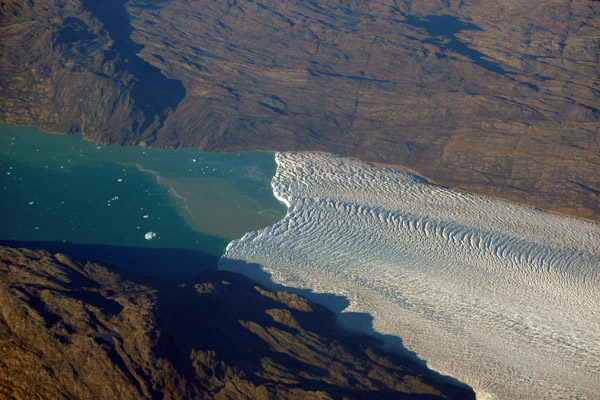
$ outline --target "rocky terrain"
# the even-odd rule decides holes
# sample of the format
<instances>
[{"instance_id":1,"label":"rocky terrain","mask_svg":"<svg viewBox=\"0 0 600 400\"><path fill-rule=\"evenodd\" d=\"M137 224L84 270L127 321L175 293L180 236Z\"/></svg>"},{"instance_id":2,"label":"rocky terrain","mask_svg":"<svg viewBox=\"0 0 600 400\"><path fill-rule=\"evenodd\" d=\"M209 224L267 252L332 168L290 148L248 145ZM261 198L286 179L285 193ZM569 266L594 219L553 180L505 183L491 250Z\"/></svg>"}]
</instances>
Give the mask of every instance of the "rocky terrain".
<instances>
[{"instance_id":1,"label":"rocky terrain","mask_svg":"<svg viewBox=\"0 0 600 400\"><path fill-rule=\"evenodd\" d=\"M168 146L195 146L212 150L318 150L408 169L442 185L520 202L548 210L600 221L600 83L599 74L600 34L597 1L522 2L515 0L413 1L409 0L290 2L267 0L256 1L116 0L100 2L89 0L0 1L0 120L62 133L83 133L85 137L102 143Z\"/></svg>"},{"instance_id":2,"label":"rocky terrain","mask_svg":"<svg viewBox=\"0 0 600 400\"><path fill-rule=\"evenodd\" d=\"M322 307L294 294L268 291L237 274L209 271L193 279L154 279L132 276L108 266L75 260L59 253L0 247L0 399L138 399L142 398L231 399L474 399L473 391L440 381L432 372L414 366L398 356L381 350L373 339L344 332L336 325L333 315Z\"/></svg>"}]
</instances>

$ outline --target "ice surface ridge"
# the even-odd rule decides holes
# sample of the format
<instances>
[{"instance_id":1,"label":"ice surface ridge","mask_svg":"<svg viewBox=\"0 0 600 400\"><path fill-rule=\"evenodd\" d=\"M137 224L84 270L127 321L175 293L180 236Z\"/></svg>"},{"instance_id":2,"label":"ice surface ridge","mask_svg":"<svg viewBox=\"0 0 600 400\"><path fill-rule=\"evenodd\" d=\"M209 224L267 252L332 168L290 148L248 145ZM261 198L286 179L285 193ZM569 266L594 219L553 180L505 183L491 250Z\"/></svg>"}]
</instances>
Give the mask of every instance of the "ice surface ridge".
<instances>
[{"instance_id":1,"label":"ice surface ridge","mask_svg":"<svg viewBox=\"0 0 600 400\"><path fill-rule=\"evenodd\" d=\"M557 215L494 199L450 190L430 184L410 174L324 154L279 153L276 157L278 168L272 184L275 195L288 205L288 215L277 224L232 242L219 266L261 279L248 264L258 264L277 283L321 293L333 293L347 297L350 304L346 311L369 313L373 318L373 328L378 332L400 337L406 347L415 352L436 370L453 376L474 387L480 398L594 398L600 390L600 230L597 224Z\"/></svg>"}]
</instances>

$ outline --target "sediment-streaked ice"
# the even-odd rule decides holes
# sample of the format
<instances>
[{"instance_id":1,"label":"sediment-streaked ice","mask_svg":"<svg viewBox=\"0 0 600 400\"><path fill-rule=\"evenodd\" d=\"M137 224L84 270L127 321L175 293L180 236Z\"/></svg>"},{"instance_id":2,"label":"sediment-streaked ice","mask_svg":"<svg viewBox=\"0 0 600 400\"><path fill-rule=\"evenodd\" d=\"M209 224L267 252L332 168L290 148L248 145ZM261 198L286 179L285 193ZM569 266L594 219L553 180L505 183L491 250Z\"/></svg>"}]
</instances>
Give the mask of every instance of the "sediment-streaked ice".
<instances>
[{"instance_id":1,"label":"sediment-streaked ice","mask_svg":"<svg viewBox=\"0 0 600 400\"><path fill-rule=\"evenodd\" d=\"M373 315L373 327L377 332L397 336L433 369L452 376L472 386L481 398L511 399L556 398L598 398L600 391L600 225L494 199L450 190L429 184L410 174L324 154L281 153L276 155L278 170L272 182L275 195L289 206L288 215L277 224L232 242L220 262L220 267L261 279L248 264L259 264L275 283L311 290L315 293L333 293L345 296L351 303L346 310Z\"/></svg>"}]
</instances>

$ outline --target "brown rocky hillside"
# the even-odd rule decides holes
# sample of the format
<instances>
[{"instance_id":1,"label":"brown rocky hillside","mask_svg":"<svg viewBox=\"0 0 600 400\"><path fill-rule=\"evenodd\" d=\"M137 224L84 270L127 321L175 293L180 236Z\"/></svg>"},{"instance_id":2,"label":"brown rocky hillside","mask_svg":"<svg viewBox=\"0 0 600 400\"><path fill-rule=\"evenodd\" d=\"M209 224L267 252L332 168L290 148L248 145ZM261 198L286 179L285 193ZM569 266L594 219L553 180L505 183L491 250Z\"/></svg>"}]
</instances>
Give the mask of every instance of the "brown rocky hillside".
<instances>
[{"instance_id":1,"label":"brown rocky hillside","mask_svg":"<svg viewBox=\"0 0 600 400\"><path fill-rule=\"evenodd\" d=\"M0 398L19 399L321 399L474 399L473 391L440 380L431 372L417 367L396 355L384 352L373 339L346 333L338 327L332 314L324 308L294 294L267 291L240 275L210 270L193 279L155 278L136 277L106 266L76 260L64 255L40 251L0 247Z\"/></svg>"},{"instance_id":2,"label":"brown rocky hillside","mask_svg":"<svg viewBox=\"0 0 600 400\"><path fill-rule=\"evenodd\" d=\"M0 121L37 126L53 132L78 133L101 143L167 146L195 146L211 150L318 150L406 168L443 185L516 201L544 209L600 221L600 22L597 0L537 2L510 0L421 1L405 0L361 1L349 0L301 1L73 0L0 1Z\"/></svg>"}]
</instances>

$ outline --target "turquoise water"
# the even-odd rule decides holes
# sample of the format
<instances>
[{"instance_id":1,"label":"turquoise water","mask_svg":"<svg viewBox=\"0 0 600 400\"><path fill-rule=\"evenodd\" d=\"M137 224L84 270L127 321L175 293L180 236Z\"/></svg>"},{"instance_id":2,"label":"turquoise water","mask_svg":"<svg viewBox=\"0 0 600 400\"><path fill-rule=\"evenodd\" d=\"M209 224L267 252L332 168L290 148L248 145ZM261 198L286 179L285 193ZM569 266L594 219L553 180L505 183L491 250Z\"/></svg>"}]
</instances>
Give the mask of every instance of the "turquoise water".
<instances>
[{"instance_id":1,"label":"turquoise water","mask_svg":"<svg viewBox=\"0 0 600 400\"><path fill-rule=\"evenodd\" d=\"M212 267L229 242L246 232L270 225L285 216L286 209L273 196L270 182L276 168L273 155L266 153L219 154L191 149L164 149L129 146L121 147L101 146L85 141L78 135L51 135L32 128L0 124L0 202L3 210L0 239L4 243L46 248L115 264L139 272L151 274L192 274L203 268ZM144 238L149 231L157 236L151 240Z\"/></svg>"}]
</instances>

